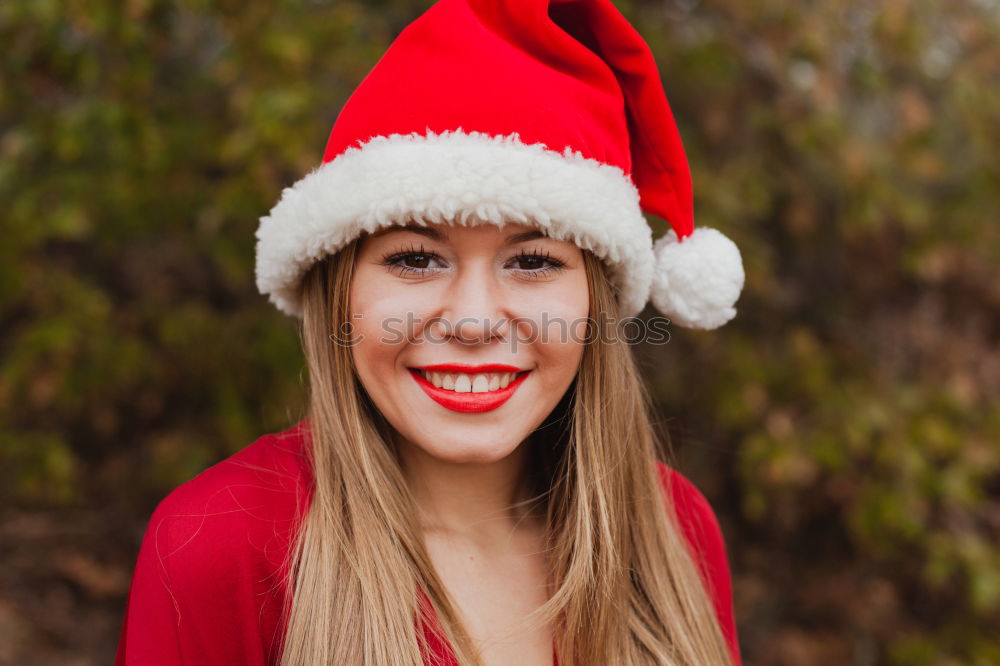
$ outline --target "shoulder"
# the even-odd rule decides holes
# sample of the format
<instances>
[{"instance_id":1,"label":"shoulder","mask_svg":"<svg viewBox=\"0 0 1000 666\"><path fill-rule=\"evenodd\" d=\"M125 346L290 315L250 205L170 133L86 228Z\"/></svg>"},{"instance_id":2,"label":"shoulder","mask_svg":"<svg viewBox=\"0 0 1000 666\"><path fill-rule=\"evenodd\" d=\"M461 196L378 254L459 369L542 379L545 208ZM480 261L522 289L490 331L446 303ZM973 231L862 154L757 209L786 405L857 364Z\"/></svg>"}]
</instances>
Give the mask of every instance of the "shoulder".
<instances>
[{"instance_id":1,"label":"shoulder","mask_svg":"<svg viewBox=\"0 0 1000 666\"><path fill-rule=\"evenodd\" d=\"M656 461L657 469L667 506L672 512L679 528L689 545L692 553L705 575L714 583L721 572L717 570L725 565L725 573L728 578L728 566L723 535L715 513L705 496L694 484L678 471L662 462Z\"/></svg>"},{"instance_id":2,"label":"shoulder","mask_svg":"<svg viewBox=\"0 0 1000 666\"><path fill-rule=\"evenodd\" d=\"M304 454L302 423L284 432L266 435L175 489L156 508L147 527L134 570L117 655L117 664L241 664L257 666L272 662L287 597L286 558L309 497L310 476Z\"/></svg>"},{"instance_id":3,"label":"shoulder","mask_svg":"<svg viewBox=\"0 0 1000 666\"><path fill-rule=\"evenodd\" d=\"M174 490L159 503L152 515L144 537L143 548L150 551L165 577L173 584L192 583L208 578L218 581L237 570L235 562L256 559L278 566L283 561L288 541L308 502L309 474L304 452L301 423L285 432L264 435L243 449L209 468Z\"/></svg>"},{"instance_id":4,"label":"shoulder","mask_svg":"<svg viewBox=\"0 0 1000 666\"><path fill-rule=\"evenodd\" d=\"M668 507L672 511L680 531L686 540L693 558L699 567L716 610L720 625L732 652L736 664L740 663L740 659L734 614L731 576L724 537L716 515L703 493L689 480L678 471L657 460L657 470Z\"/></svg>"},{"instance_id":5,"label":"shoulder","mask_svg":"<svg viewBox=\"0 0 1000 666\"><path fill-rule=\"evenodd\" d=\"M688 479L678 471L662 462L656 461L657 470L665 495L670 501L680 527L688 540L692 542L692 546L700 546L699 550L714 549L722 544L722 533L715 513L704 494Z\"/></svg>"}]
</instances>

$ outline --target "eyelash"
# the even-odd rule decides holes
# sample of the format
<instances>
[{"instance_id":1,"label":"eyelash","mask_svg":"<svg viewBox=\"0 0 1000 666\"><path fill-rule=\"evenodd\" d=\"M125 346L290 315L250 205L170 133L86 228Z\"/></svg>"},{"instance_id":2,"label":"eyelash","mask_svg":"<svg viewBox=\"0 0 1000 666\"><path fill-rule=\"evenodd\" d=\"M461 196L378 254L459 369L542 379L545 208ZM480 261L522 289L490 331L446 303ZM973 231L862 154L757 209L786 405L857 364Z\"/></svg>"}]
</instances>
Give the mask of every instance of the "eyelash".
<instances>
[{"instance_id":1,"label":"eyelash","mask_svg":"<svg viewBox=\"0 0 1000 666\"><path fill-rule=\"evenodd\" d=\"M418 250L411 243L406 249L386 254L381 263L391 271L398 271L401 278L413 272L420 276L436 269L426 268L415 268L403 265L402 261L415 255L423 256L432 259L440 259L439 255L425 250L422 243ZM529 279L538 279L554 272L561 270L565 266L564 262L551 256L549 252L536 249L529 251L522 251L513 257L512 261L527 259L542 259L548 262L550 266L537 269L518 269L518 272Z\"/></svg>"}]
</instances>

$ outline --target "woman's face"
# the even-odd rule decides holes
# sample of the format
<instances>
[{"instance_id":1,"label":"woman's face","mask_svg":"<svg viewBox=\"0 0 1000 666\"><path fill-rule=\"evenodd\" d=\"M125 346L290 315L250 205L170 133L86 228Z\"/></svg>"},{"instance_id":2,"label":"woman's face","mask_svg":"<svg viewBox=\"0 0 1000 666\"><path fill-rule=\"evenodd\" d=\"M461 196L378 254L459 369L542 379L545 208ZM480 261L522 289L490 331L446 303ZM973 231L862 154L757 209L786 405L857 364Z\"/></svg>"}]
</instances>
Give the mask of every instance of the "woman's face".
<instances>
[{"instance_id":1,"label":"woman's face","mask_svg":"<svg viewBox=\"0 0 1000 666\"><path fill-rule=\"evenodd\" d=\"M574 379L582 356L589 307L588 287L581 249L571 242L550 239L531 226L483 224L471 227L456 225L398 226L364 238L359 248L350 293L349 311L353 334L352 354L361 380L374 403L404 440L438 459L456 463L488 463L506 458L553 410Z\"/></svg>"}]
</instances>

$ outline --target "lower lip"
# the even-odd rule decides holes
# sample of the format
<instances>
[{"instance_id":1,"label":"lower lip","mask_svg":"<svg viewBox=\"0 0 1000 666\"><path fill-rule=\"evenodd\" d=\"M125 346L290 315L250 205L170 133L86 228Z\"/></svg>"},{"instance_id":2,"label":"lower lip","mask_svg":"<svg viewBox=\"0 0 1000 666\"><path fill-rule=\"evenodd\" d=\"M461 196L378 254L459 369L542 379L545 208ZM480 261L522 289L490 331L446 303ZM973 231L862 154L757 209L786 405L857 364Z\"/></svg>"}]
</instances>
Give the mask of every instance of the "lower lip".
<instances>
[{"instance_id":1,"label":"lower lip","mask_svg":"<svg viewBox=\"0 0 1000 666\"><path fill-rule=\"evenodd\" d=\"M479 413L493 410L499 407L512 397L514 393L527 377L530 371L522 374L517 377L505 388L494 391L475 393L471 392L461 393L436 387L423 376L419 370L410 369L411 374L417 383L431 399L444 407L458 412L471 413Z\"/></svg>"}]
</instances>

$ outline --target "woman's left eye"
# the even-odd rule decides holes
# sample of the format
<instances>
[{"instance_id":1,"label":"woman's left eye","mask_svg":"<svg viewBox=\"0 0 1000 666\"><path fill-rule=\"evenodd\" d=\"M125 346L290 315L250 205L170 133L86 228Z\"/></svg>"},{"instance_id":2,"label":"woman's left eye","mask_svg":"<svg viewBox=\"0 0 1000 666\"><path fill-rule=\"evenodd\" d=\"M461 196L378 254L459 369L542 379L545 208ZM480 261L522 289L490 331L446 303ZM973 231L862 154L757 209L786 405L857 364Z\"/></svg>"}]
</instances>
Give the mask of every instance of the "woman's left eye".
<instances>
[{"instance_id":1,"label":"woman's left eye","mask_svg":"<svg viewBox=\"0 0 1000 666\"><path fill-rule=\"evenodd\" d=\"M553 257L546 252L537 251L523 252L514 257L511 261L521 273L530 277L535 278L540 277L563 268L565 263Z\"/></svg>"}]
</instances>

